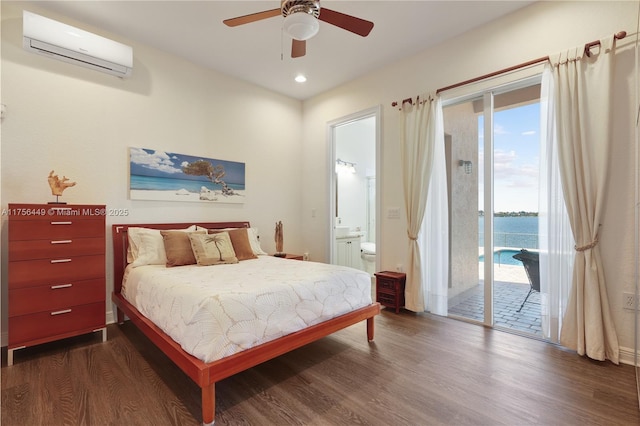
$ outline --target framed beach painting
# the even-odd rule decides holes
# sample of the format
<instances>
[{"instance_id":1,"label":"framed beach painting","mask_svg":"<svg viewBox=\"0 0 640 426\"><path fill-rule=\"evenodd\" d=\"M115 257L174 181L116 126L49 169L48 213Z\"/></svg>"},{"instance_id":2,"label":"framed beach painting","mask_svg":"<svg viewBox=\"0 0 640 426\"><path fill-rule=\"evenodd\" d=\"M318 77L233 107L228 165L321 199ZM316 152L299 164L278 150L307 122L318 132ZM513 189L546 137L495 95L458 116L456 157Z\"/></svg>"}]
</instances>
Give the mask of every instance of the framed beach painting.
<instances>
[{"instance_id":1,"label":"framed beach painting","mask_svg":"<svg viewBox=\"0 0 640 426\"><path fill-rule=\"evenodd\" d=\"M212 203L243 203L246 195L245 188L245 163L199 157L150 149L129 147L130 166L129 195L131 200L190 201Z\"/></svg>"}]
</instances>

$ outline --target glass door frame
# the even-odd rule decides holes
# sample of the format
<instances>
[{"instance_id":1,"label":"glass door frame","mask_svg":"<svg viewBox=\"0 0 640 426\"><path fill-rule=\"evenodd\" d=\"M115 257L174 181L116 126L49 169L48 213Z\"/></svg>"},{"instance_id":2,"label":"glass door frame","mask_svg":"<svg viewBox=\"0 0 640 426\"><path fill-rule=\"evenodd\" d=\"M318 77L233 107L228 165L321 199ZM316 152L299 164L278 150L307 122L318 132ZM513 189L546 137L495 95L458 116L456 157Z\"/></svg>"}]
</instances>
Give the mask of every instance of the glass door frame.
<instances>
[{"instance_id":1,"label":"glass door frame","mask_svg":"<svg viewBox=\"0 0 640 426\"><path fill-rule=\"evenodd\" d=\"M484 312L482 324L490 327L494 327L494 274L493 253L494 237L493 233L494 227L494 122L494 100L495 96L505 93L540 84L542 77L542 71L534 68L522 71L528 73L519 77L512 76L507 80L499 82L482 82L481 86L474 89L467 88L466 94L451 97L443 96L442 108L476 100L482 100L483 104L483 170L484 174L482 182L478 181L478 185L483 184L483 203L484 217L483 221L484 239L483 249L485 257L483 275L483 294ZM471 322L479 323L481 322L470 318L453 316Z\"/></svg>"}]
</instances>

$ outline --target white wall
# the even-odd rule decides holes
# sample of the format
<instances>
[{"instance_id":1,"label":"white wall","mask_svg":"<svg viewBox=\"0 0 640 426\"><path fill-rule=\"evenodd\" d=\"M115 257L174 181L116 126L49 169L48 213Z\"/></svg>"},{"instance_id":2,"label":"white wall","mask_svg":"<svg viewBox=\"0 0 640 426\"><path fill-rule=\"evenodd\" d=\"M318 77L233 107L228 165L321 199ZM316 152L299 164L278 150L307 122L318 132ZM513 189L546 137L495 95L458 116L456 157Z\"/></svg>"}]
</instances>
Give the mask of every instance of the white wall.
<instances>
[{"instance_id":1,"label":"white wall","mask_svg":"<svg viewBox=\"0 0 640 426\"><path fill-rule=\"evenodd\" d=\"M128 217L107 217L107 224L121 223L248 220L260 230L262 245L267 252L275 252L274 235L275 222L280 220L284 223L285 251L302 253L301 218L301 102L268 91L192 64L181 59L102 31L29 6L29 10L130 45L134 48L134 77L125 80L30 53L22 49L22 9L12 2L2 2L1 78L2 102L7 105L7 113L1 125L1 207L5 209L8 203L44 203L55 200L46 181L51 170L78 183L65 191L62 200L71 203L105 203L109 208L130 210ZM206 204L191 202L132 201L128 199L128 147L140 147L246 163L246 196L245 204ZM6 334L7 304L7 217L2 215L2 333ZM112 287L110 232L107 247L107 289L109 299ZM106 310L111 314L112 306L108 301Z\"/></svg>"},{"instance_id":2,"label":"white wall","mask_svg":"<svg viewBox=\"0 0 640 426\"><path fill-rule=\"evenodd\" d=\"M544 56L625 30L630 33L635 33L637 3L622 1L582 2L540 2L407 59L399 61L375 72L304 102L303 135L303 182L305 189L302 208L306 247L313 253L327 253L328 235L328 188L325 127L327 122L378 105L383 105L381 174L382 192L380 199L382 205L381 234L378 238L377 250L381 257L381 269L394 269L398 263L406 264L406 232L398 140L397 110L390 103ZM633 347L633 312L621 309L622 291L634 291L633 231L634 227L634 115L633 36L618 43L614 106L614 143L611 172L607 195L607 207L601 234L601 247L611 307L624 357ZM402 208L401 219L387 219L387 209L396 207ZM327 212L327 218L310 216L311 209Z\"/></svg>"}]
</instances>

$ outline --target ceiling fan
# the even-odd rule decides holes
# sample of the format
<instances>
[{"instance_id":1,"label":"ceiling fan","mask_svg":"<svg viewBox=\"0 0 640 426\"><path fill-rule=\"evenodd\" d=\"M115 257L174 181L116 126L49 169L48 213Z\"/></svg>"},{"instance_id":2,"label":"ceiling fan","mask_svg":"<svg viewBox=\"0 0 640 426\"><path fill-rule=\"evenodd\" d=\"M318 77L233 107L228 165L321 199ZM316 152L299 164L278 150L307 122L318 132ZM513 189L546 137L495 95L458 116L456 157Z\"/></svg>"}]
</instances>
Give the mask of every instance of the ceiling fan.
<instances>
[{"instance_id":1,"label":"ceiling fan","mask_svg":"<svg viewBox=\"0 0 640 426\"><path fill-rule=\"evenodd\" d=\"M280 15L284 17L283 29L292 39L291 58L303 57L306 53L306 41L316 35L319 29L319 20L346 30L364 37L368 35L374 26L372 22L326 8L320 8L320 0L282 0L280 8L268 10L224 20L223 23L228 26L233 27L273 17Z\"/></svg>"}]
</instances>

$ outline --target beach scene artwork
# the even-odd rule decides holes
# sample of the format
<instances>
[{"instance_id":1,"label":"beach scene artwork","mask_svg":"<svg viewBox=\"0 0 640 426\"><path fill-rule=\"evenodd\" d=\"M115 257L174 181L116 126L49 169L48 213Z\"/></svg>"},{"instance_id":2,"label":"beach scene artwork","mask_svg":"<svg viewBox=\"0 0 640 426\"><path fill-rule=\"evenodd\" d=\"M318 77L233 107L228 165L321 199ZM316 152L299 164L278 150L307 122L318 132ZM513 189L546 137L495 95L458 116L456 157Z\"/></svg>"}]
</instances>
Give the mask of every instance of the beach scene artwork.
<instances>
[{"instance_id":1,"label":"beach scene artwork","mask_svg":"<svg viewBox=\"0 0 640 426\"><path fill-rule=\"evenodd\" d=\"M129 194L131 200L181 201L188 201L212 203L244 203L246 194L245 185L245 163L214 159L143 148L131 148L129 150L130 165Z\"/></svg>"}]
</instances>

